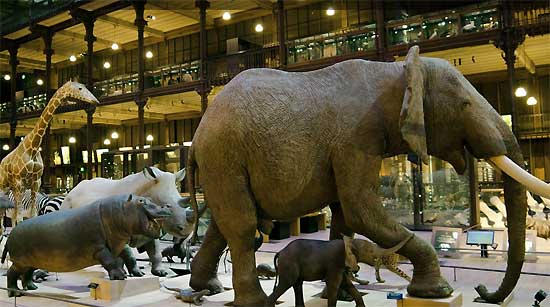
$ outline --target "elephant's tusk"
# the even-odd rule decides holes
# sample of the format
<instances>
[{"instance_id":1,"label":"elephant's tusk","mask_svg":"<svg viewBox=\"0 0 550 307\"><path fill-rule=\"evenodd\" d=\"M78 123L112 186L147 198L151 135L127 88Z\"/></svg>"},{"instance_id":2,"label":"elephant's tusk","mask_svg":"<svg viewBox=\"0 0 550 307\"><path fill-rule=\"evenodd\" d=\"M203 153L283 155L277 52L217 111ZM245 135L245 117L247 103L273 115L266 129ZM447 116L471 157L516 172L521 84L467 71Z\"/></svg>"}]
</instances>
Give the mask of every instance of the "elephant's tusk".
<instances>
[{"instance_id":1,"label":"elephant's tusk","mask_svg":"<svg viewBox=\"0 0 550 307\"><path fill-rule=\"evenodd\" d=\"M505 173L517 181L522 184L530 191L543 197L550 198L550 185L544 182L526 171L519 166L506 156L502 155L489 158L495 165Z\"/></svg>"}]
</instances>

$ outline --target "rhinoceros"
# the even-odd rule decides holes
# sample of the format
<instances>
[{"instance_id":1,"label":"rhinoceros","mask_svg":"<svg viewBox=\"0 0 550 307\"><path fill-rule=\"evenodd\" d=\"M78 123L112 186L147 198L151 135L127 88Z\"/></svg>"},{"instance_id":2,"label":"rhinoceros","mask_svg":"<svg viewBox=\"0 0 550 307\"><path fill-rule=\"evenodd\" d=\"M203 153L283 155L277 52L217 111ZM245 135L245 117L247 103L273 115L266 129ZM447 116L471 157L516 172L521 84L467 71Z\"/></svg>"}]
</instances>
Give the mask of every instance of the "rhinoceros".
<instances>
[{"instance_id":1,"label":"rhinoceros","mask_svg":"<svg viewBox=\"0 0 550 307\"><path fill-rule=\"evenodd\" d=\"M169 209L161 207L142 197L134 196L130 194L107 197L86 206L72 210L59 211L25 220L12 230L6 244L2 257L3 263L8 252L13 263L7 273L7 286L12 289L18 289L17 280L21 275L23 280L23 287L30 291L37 288L32 279L32 274L35 269L42 269L58 272L71 272L96 264L101 264L108 272L110 279L125 279L126 275L119 257L128 242L133 235L141 235L157 239L160 235L160 225L156 220L168 218L171 213ZM8 294L12 296L20 294L12 290Z\"/></svg>"}]
</instances>

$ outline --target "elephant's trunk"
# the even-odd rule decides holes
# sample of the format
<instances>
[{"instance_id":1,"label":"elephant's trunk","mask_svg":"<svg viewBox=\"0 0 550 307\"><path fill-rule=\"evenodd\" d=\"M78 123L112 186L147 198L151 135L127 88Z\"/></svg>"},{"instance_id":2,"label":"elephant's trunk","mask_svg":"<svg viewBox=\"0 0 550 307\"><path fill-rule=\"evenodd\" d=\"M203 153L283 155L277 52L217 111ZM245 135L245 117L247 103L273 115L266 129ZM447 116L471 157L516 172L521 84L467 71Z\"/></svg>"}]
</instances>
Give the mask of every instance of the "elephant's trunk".
<instances>
[{"instance_id":1,"label":"elephant's trunk","mask_svg":"<svg viewBox=\"0 0 550 307\"><path fill-rule=\"evenodd\" d=\"M503 280L497 291L490 293L484 285L477 286L476 289L482 299L491 303L500 303L509 296L517 283L520 276L523 264L525 251L525 232L527 204L526 192L524 186L516 181L506 174L503 173L504 181L504 191L507 217L509 244L507 264L507 269ZM523 158L516 139L511 135L506 142L508 151L507 156L518 165L523 165Z\"/></svg>"}]
</instances>

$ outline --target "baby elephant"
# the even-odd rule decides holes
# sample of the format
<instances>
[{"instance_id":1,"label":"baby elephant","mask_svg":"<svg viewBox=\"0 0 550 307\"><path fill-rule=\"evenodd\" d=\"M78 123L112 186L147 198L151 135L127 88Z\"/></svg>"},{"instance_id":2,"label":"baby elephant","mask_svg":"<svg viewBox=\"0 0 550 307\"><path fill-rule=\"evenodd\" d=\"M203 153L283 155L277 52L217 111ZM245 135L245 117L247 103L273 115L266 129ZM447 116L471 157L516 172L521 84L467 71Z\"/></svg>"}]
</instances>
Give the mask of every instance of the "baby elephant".
<instances>
[{"instance_id":1,"label":"baby elephant","mask_svg":"<svg viewBox=\"0 0 550 307\"><path fill-rule=\"evenodd\" d=\"M337 240L327 241L298 239L289 244L275 256L274 263L278 275L279 283L276 280L274 291L268 298L268 305L273 306L278 298L283 294L292 286L295 294L295 306L305 306L302 285L303 281L312 281L325 279L327 288L328 306L336 306L338 288L342 284L355 300L357 306L363 307L365 306L361 295L350 281L348 270L358 271L357 261L351 252L351 247L346 245L343 240Z\"/></svg>"},{"instance_id":2,"label":"baby elephant","mask_svg":"<svg viewBox=\"0 0 550 307\"><path fill-rule=\"evenodd\" d=\"M160 234L160 226L157 220L169 217L171 213L168 209L160 207L145 198L131 195L121 195L101 199L89 205L75 209L59 211L25 220L13 229L7 241L2 257L2 264L8 251L13 263L7 273L7 284L9 289L18 289L17 284L18 277L22 276L24 289L33 290L37 288L32 279L33 271L38 268L56 272L73 272L100 263L108 272L111 279L126 279L119 256L132 235L142 235L152 238L158 238ZM17 291L9 291L8 296L18 295Z\"/></svg>"}]
</instances>

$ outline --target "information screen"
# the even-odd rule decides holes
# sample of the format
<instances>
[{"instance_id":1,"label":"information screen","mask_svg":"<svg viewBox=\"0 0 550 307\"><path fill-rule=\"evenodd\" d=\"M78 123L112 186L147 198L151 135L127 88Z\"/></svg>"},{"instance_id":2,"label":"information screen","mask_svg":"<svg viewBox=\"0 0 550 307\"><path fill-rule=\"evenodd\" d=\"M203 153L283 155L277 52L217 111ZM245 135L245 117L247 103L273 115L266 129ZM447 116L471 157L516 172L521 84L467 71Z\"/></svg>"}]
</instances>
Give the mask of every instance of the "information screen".
<instances>
[{"instance_id":1,"label":"information screen","mask_svg":"<svg viewBox=\"0 0 550 307\"><path fill-rule=\"evenodd\" d=\"M470 245L479 245L483 244L488 245L492 245L494 242L494 231L487 231L471 230L467 232L467 244Z\"/></svg>"}]
</instances>

